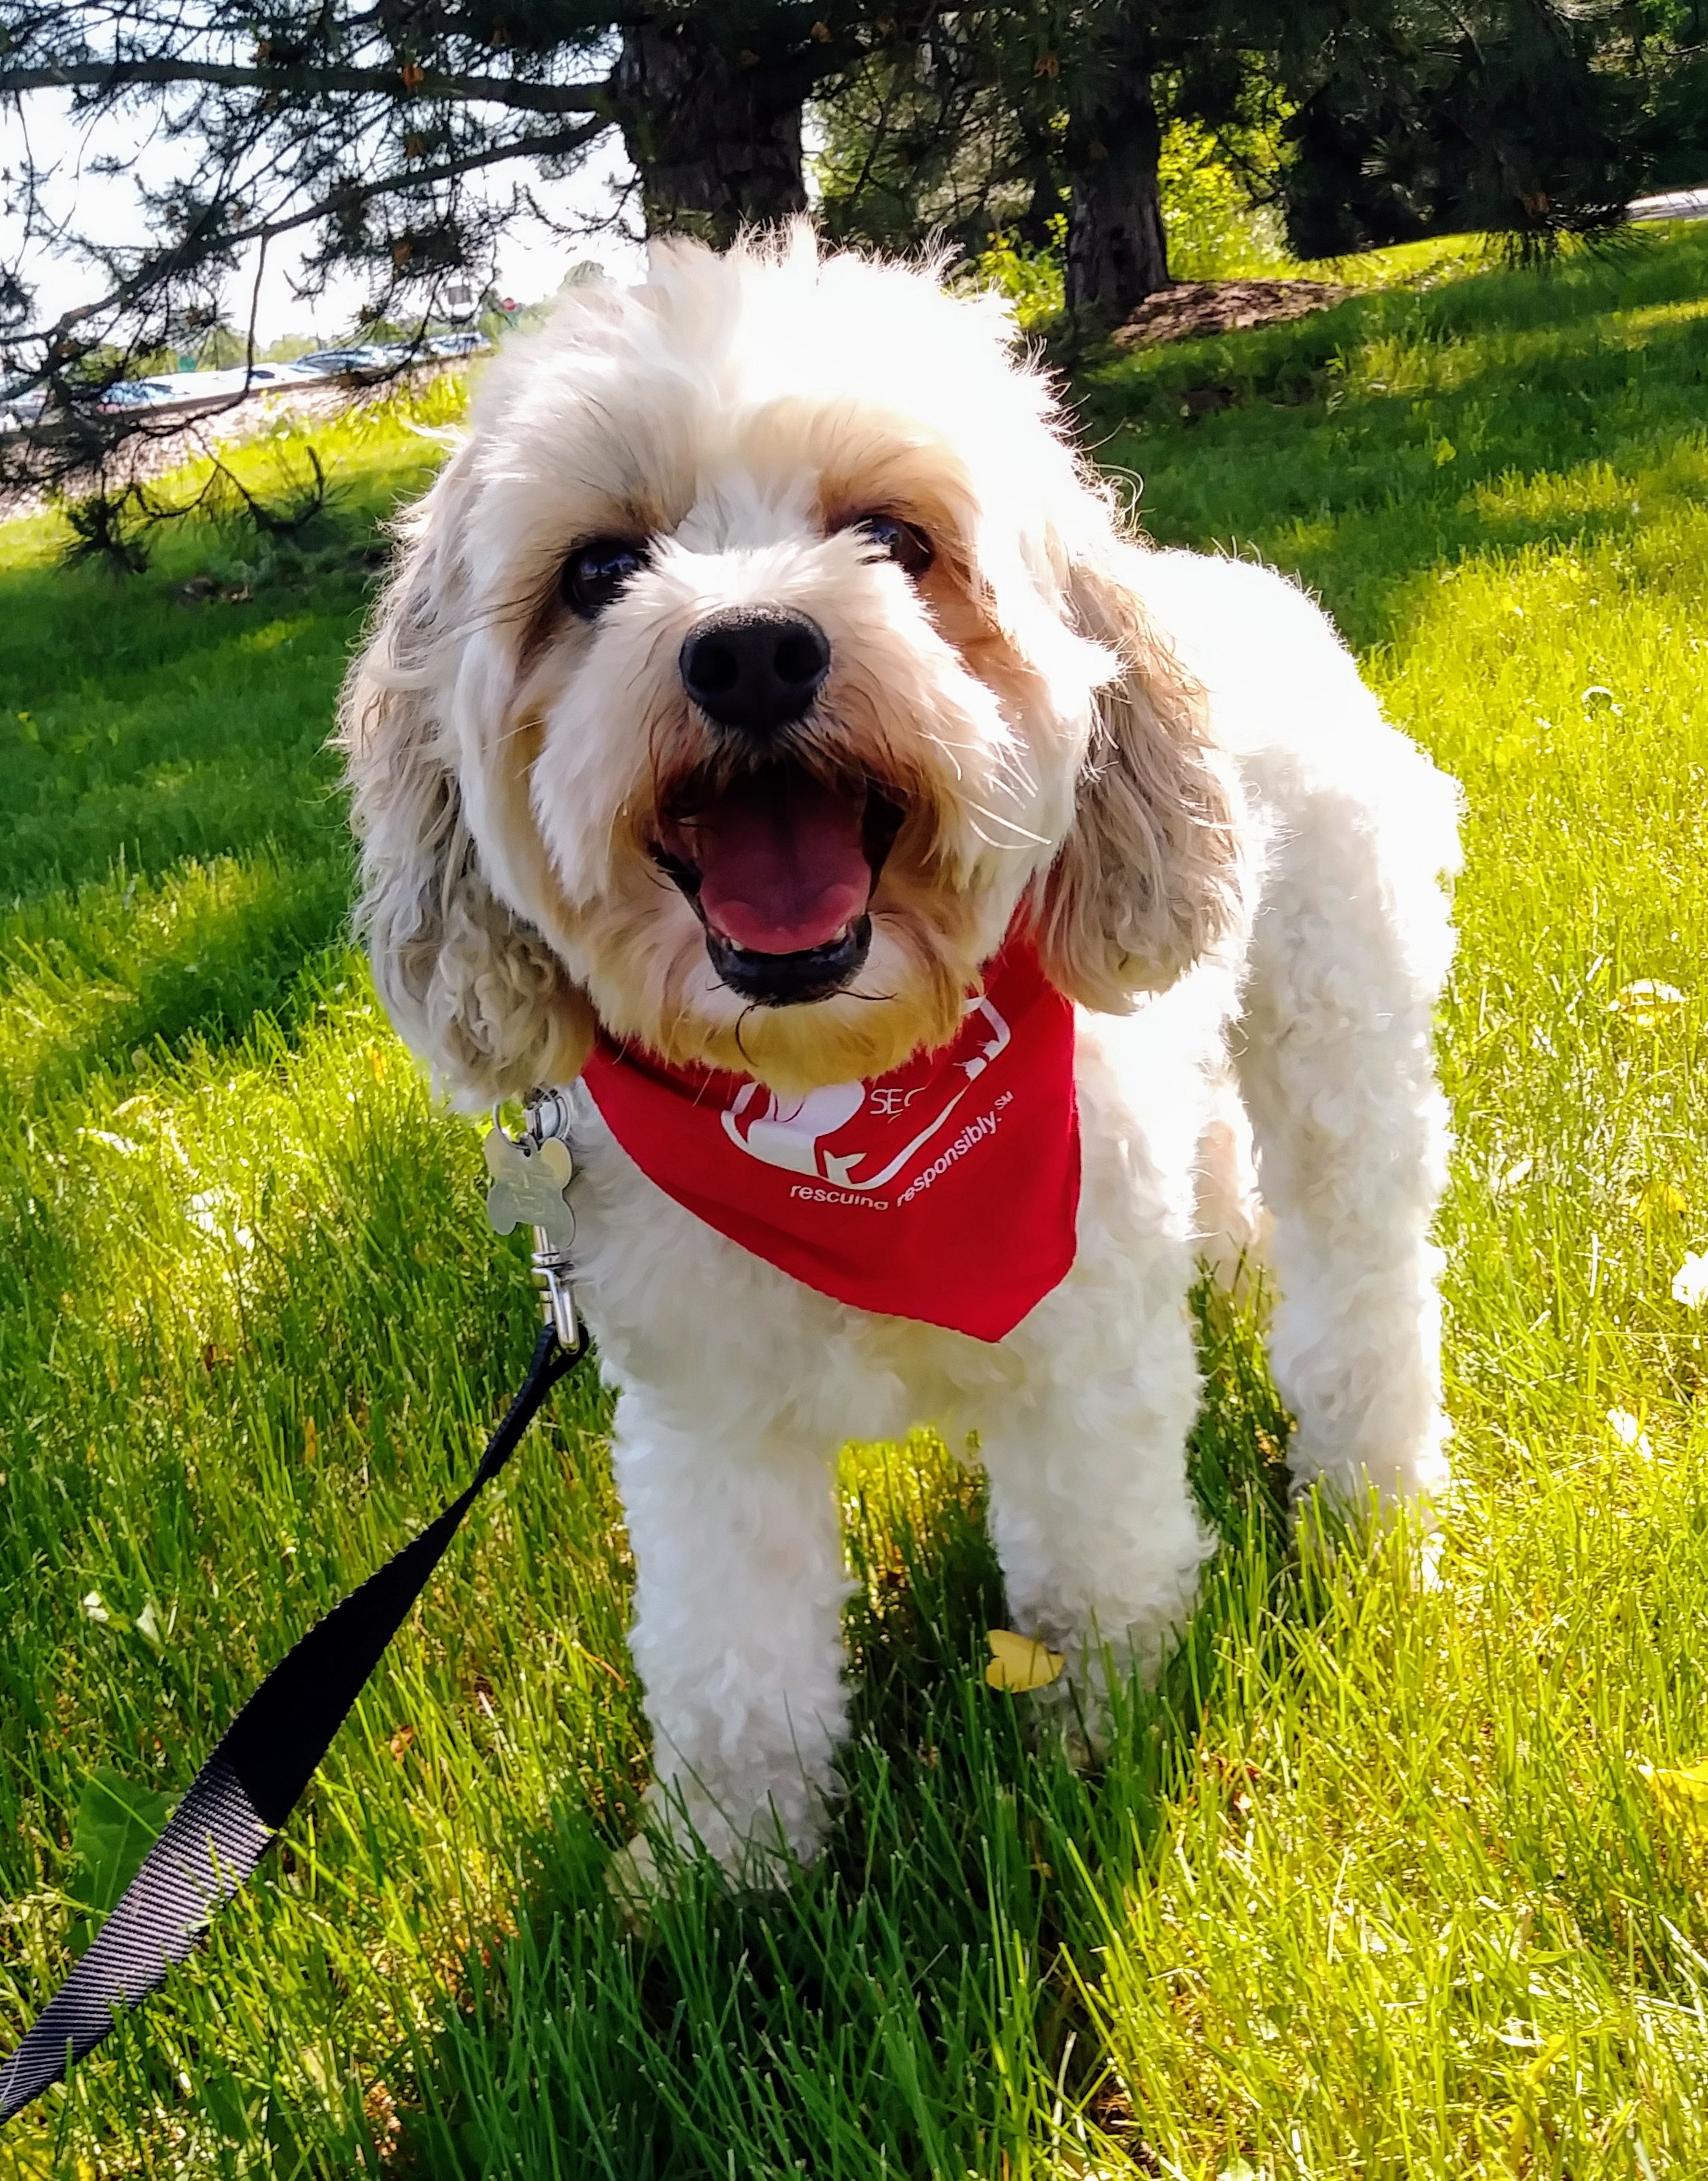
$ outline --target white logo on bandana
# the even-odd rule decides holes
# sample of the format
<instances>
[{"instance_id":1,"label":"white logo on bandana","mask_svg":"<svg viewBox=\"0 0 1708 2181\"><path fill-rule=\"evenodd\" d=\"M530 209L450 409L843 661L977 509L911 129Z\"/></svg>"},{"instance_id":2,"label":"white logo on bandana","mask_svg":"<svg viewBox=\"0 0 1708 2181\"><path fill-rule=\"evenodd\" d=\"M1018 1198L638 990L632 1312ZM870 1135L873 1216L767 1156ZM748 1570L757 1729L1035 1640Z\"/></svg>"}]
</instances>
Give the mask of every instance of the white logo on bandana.
<instances>
[{"instance_id":1,"label":"white logo on bandana","mask_svg":"<svg viewBox=\"0 0 1708 2181\"><path fill-rule=\"evenodd\" d=\"M983 995L967 1002L961 1037L975 1018L982 1016L988 1032L974 1054L952 1063L962 1079L945 1099L945 1085L940 1079L909 1091L884 1080L824 1086L797 1098L785 1098L751 1081L743 1085L721 1117L730 1140L750 1156L772 1167L856 1191L876 1190L895 1179L947 1123L972 1084L1005 1050L1011 1040L1009 1024ZM840 1137L857 1116L881 1121L900 1119L916 1099L943 1100L928 1121L878 1171L861 1174L855 1171L884 1152L869 1142L862 1148L825 1149L828 1140Z\"/></svg>"}]
</instances>

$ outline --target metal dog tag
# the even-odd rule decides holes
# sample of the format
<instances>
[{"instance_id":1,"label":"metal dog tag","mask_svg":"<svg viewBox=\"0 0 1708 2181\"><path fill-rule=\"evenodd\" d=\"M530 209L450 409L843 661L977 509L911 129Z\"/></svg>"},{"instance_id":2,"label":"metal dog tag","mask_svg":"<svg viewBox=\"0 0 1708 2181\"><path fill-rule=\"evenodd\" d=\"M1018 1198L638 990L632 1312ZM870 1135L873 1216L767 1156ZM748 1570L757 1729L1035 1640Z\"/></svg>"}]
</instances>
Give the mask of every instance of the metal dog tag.
<instances>
[{"instance_id":1,"label":"metal dog tag","mask_svg":"<svg viewBox=\"0 0 1708 2181\"><path fill-rule=\"evenodd\" d=\"M484 1140L483 1158L493 1181L487 1197L488 1217L495 1232L506 1236L521 1225L536 1228L555 1250L567 1256L574 1241L576 1223L565 1195L575 1169L568 1147L554 1136L540 1142L515 1140L496 1125Z\"/></svg>"}]
</instances>

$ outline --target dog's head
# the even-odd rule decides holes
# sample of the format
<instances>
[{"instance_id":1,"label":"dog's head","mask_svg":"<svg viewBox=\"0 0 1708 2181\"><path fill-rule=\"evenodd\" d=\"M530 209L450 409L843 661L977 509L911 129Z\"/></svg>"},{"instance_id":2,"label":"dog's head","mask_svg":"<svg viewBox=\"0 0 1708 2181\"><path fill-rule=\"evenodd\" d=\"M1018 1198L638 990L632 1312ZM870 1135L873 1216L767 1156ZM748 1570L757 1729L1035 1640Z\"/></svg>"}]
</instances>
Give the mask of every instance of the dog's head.
<instances>
[{"instance_id":1,"label":"dog's head","mask_svg":"<svg viewBox=\"0 0 1708 2181\"><path fill-rule=\"evenodd\" d=\"M573 1076L598 1024L669 1059L737 1070L787 1092L880 1074L953 1034L967 990L1019 913L1032 918L1051 976L1072 997L1107 1010L1167 983L1230 925L1241 892L1230 790L1203 731L1201 697L1147 621L1133 582L1143 560L1061 439L1046 384L1015 356L1012 329L997 303L948 296L928 272L818 252L801 229L718 257L692 245L663 247L644 285L573 290L541 333L508 345L479 388L467 438L407 522L405 553L346 691L343 732L363 848L363 913L381 991L402 1030L455 1092L479 1100Z\"/></svg>"}]
</instances>

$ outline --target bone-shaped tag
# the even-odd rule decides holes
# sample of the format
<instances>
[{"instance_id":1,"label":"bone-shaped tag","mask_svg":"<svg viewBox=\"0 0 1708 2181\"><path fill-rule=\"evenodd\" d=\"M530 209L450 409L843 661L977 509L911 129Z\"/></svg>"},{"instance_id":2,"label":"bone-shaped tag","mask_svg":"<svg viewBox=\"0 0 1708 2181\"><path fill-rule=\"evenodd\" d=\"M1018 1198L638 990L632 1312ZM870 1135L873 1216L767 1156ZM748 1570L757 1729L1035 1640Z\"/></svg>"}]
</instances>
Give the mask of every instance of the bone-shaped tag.
<instances>
[{"instance_id":1,"label":"bone-shaped tag","mask_svg":"<svg viewBox=\"0 0 1708 2181\"><path fill-rule=\"evenodd\" d=\"M567 1255L573 1242L576 1223L565 1195L574 1170L568 1147L554 1137L537 1145L515 1141L503 1129L495 1126L485 1139L482 1155L493 1182L487 1198L488 1217L497 1233L506 1235L522 1224L539 1228L554 1247Z\"/></svg>"}]
</instances>

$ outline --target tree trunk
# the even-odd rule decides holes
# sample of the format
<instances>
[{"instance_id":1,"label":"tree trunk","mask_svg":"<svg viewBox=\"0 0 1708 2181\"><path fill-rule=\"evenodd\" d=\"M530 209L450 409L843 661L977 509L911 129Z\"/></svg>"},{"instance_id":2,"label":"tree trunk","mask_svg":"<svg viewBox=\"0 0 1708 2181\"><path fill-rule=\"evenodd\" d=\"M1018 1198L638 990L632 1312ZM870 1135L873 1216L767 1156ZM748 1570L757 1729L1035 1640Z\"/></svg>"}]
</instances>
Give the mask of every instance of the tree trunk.
<instances>
[{"instance_id":1,"label":"tree trunk","mask_svg":"<svg viewBox=\"0 0 1708 2181\"><path fill-rule=\"evenodd\" d=\"M799 64L786 57L769 59L750 52L730 53L696 10L685 18L642 24L626 30L615 79L617 118L641 183L647 232L693 234L723 248L743 225L774 223L806 209L802 159L802 109L806 86Z\"/></svg>"},{"instance_id":2,"label":"tree trunk","mask_svg":"<svg viewBox=\"0 0 1708 2181\"><path fill-rule=\"evenodd\" d=\"M1169 284L1166 240L1160 205L1159 172L1161 130L1148 75L1138 70L1116 73L1095 102L1070 118L1066 155L1071 192L1066 238L1066 300L1070 310L1091 310L1100 317L1119 323L1151 293Z\"/></svg>"}]
</instances>

